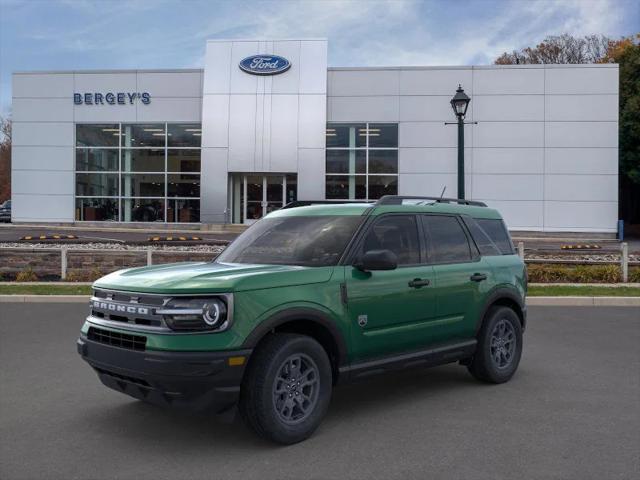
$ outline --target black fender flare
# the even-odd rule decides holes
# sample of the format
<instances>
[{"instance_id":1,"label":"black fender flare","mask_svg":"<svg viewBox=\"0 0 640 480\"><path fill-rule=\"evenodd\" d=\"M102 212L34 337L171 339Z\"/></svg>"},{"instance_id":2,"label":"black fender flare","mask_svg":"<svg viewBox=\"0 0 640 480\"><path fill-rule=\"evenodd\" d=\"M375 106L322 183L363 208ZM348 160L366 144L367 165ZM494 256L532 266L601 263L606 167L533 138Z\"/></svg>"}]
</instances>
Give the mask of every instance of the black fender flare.
<instances>
[{"instance_id":1,"label":"black fender flare","mask_svg":"<svg viewBox=\"0 0 640 480\"><path fill-rule=\"evenodd\" d=\"M313 308L301 307L293 307L277 312L260 323L247 337L243 343L242 348L252 349L256 347L263 337L271 331L279 326L291 321L301 320L314 322L328 330L336 344L338 356L338 366L344 365L347 361L348 356L346 342L342 333L328 314Z\"/></svg>"},{"instance_id":2,"label":"black fender flare","mask_svg":"<svg viewBox=\"0 0 640 480\"><path fill-rule=\"evenodd\" d=\"M516 312L520 318L523 332L525 330L526 324L526 305L524 299L514 289L506 287L498 287L489 294L485 301L485 303L477 321L475 330L477 335L481 327L487 312L493 304L503 299L507 299L518 305L520 311Z\"/></svg>"}]
</instances>

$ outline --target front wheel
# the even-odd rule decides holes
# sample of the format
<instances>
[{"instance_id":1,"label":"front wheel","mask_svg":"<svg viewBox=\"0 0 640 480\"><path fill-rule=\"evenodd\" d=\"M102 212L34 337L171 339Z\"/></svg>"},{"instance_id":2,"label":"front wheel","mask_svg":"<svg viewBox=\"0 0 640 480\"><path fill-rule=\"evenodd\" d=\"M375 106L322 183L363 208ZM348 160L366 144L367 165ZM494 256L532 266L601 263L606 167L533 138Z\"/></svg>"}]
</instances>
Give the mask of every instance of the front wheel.
<instances>
[{"instance_id":1,"label":"front wheel","mask_svg":"<svg viewBox=\"0 0 640 480\"><path fill-rule=\"evenodd\" d=\"M521 324L518 315L509 307L493 307L488 311L477 338L478 343L476 352L468 367L469 371L476 379L491 383L503 383L509 380L515 373L518 367L522 352L523 341Z\"/></svg>"},{"instance_id":2,"label":"front wheel","mask_svg":"<svg viewBox=\"0 0 640 480\"><path fill-rule=\"evenodd\" d=\"M277 443L290 444L299 442L309 437L319 425L328 408L332 390L332 369L327 354L319 343L307 336L287 333L269 335L256 349L242 384L239 407L241 415L247 424L261 436Z\"/></svg>"}]
</instances>

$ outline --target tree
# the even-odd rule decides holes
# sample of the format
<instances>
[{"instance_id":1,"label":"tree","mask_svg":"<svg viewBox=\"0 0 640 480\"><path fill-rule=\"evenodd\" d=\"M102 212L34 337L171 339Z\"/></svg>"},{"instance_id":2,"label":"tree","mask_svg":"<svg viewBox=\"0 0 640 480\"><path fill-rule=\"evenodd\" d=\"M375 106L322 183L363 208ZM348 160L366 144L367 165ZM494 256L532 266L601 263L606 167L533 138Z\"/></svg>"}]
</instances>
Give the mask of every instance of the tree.
<instances>
[{"instance_id":1,"label":"tree","mask_svg":"<svg viewBox=\"0 0 640 480\"><path fill-rule=\"evenodd\" d=\"M619 63L619 157L620 189L620 217L630 223L640 224L640 34L613 40L601 35L594 35L577 38L567 34L557 36L549 36L534 48L526 48L509 53L505 52L495 60L495 64L503 65L520 64L591 63Z\"/></svg>"},{"instance_id":2,"label":"tree","mask_svg":"<svg viewBox=\"0 0 640 480\"><path fill-rule=\"evenodd\" d=\"M10 199L11 195L11 120L6 118L0 117L0 202Z\"/></svg>"},{"instance_id":3,"label":"tree","mask_svg":"<svg viewBox=\"0 0 640 480\"><path fill-rule=\"evenodd\" d=\"M620 183L620 217L631 223L640 224L640 33L636 35L609 42L606 54L602 59L602 63L618 63L620 80L619 109L619 141Z\"/></svg>"},{"instance_id":4,"label":"tree","mask_svg":"<svg viewBox=\"0 0 640 480\"><path fill-rule=\"evenodd\" d=\"M529 47L504 53L495 60L495 64L501 65L522 64L575 64L598 63L606 56L611 40L603 35L591 35L580 38L567 34L556 36L548 36L534 48Z\"/></svg>"}]
</instances>

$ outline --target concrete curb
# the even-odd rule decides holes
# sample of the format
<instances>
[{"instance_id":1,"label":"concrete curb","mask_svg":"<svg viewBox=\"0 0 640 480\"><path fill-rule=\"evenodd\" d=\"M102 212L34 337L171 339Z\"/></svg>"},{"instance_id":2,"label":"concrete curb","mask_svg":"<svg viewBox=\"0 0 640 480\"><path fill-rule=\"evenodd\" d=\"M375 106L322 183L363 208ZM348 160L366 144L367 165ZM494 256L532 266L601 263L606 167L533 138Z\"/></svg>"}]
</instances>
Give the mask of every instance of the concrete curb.
<instances>
[{"instance_id":1,"label":"concrete curb","mask_svg":"<svg viewBox=\"0 0 640 480\"><path fill-rule=\"evenodd\" d=\"M83 303L88 304L89 299L89 295L0 295L0 303Z\"/></svg>"},{"instance_id":2,"label":"concrete curb","mask_svg":"<svg viewBox=\"0 0 640 480\"><path fill-rule=\"evenodd\" d=\"M635 306L640 307L640 297L592 297L570 296L546 297L541 296L539 297L527 297L527 306ZM89 295L0 295L0 303L87 303L89 299Z\"/></svg>"},{"instance_id":3,"label":"concrete curb","mask_svg":"<svg viewBox=\"0 0 640 480\"><path fill-rule=\"evenodd\" d=\"M640 307L640 297L602 296L595 297L579 296L558 296L554 297L544 296L527 297L527 305L530 306L636 306Z\"/></svg>"},{"instance_id":4,"label":"concrete curb","mask_svg":"<svg viewBox=\"0 0 640 480\"><path fill-rule=\"evenodd\" d=\"M570 287L601 287L610 288L631 287L636 288L640 287L640 283L635 283L631 282L625 283L570 283L555 282L551 283L528 283L528 287L547 287L551 286Z\"/></svg>"}]
</instances>

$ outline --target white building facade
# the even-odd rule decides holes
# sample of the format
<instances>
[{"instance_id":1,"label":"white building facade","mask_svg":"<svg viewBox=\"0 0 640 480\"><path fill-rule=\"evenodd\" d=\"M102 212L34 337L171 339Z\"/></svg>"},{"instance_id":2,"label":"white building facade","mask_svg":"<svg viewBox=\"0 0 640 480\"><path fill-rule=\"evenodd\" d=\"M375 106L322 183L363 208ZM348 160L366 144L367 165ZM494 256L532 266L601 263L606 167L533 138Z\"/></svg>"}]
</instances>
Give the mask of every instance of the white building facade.
<instances>
[{"instance_id":1,"label":"white building facade","mask_svg":"<svg viewBox=\"0 0 640 480\"><path fill-rule=\"evenodd\" d=\"M432 196L457 196L457 126L444 124L455 120L449 101L460 83L471 100L465 126L465 186L467 199L480 200L500 210L511 230L557 232L616 232L618 211L618 65L527 65L509 66L328 68L326 39L302 40L209 40L203 70L169 70L26 72L13 75L12 213L14 222L96 222L249 223L293 200L374 200L385 194Z\"/></svg>"}]
</instances>

